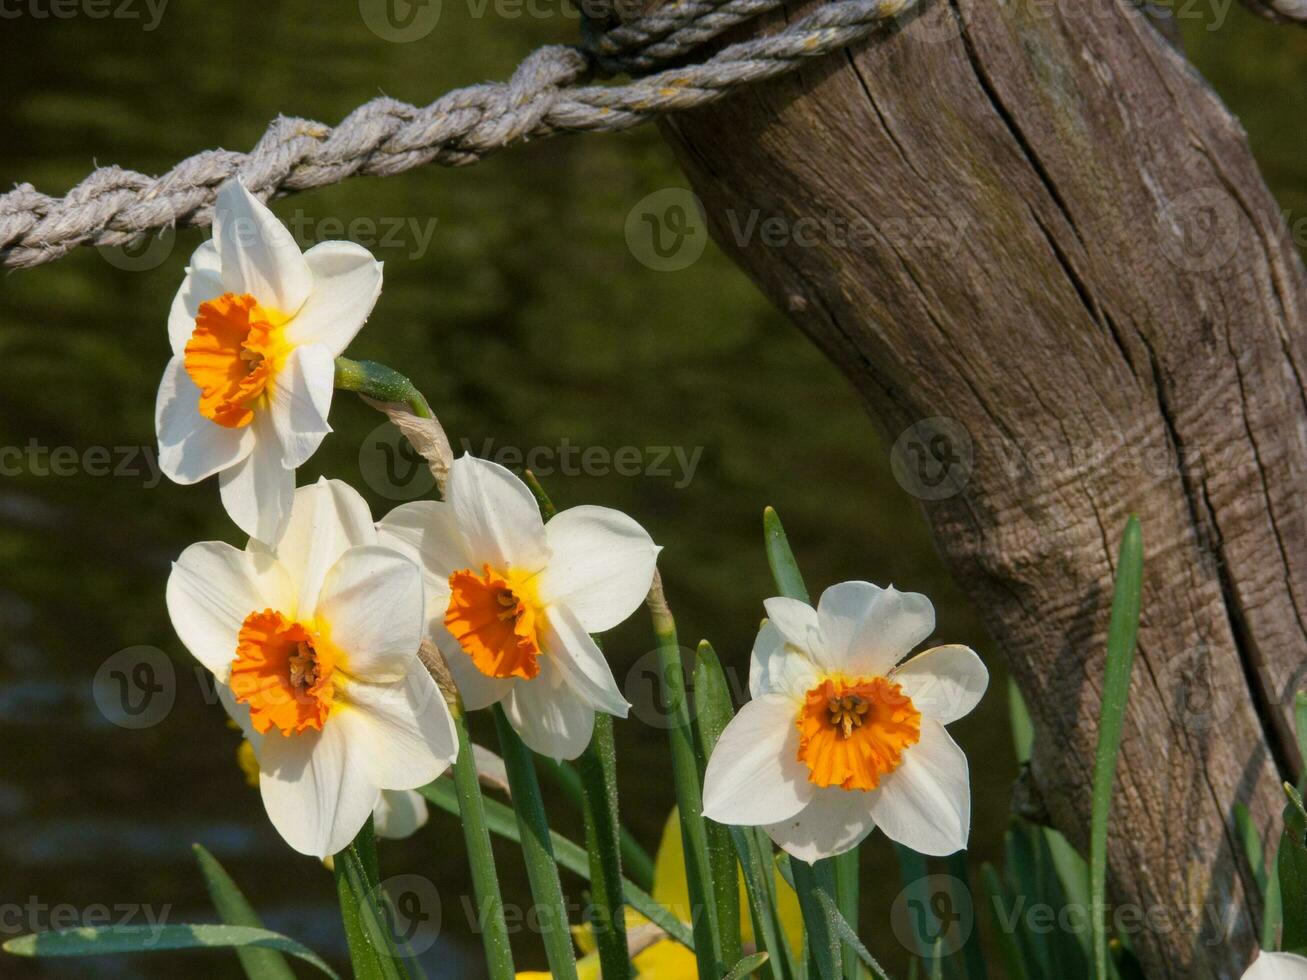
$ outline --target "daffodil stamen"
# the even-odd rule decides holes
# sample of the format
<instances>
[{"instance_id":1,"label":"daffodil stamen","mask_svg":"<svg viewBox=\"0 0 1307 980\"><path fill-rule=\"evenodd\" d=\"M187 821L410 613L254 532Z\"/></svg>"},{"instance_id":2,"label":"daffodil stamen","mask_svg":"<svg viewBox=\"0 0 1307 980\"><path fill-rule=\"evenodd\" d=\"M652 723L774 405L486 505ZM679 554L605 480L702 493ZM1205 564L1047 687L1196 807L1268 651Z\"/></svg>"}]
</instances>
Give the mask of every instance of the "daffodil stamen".
<instances>
[{"instance_id":1,"label":"daffodil stamen","mask_svg":"<svg viewBox=\"0 0 1307 980\"><path fill-rule=\"evenodd\" d=\"M292 687L302 691L310 687L316 683L319 677L319 669L316 652L310 641L302 641L297 646L296 651L289 659L289 676Z\"/></svg>"},{"instance_id":2,"label":"daffodil stamen","mask_svg":"<svg viewBox=\"0 0 1307 980\"><path fill-rule=\"evenodd\" d=\"M237 702L249 704L252 726L262 734L275 727L287 737L309 729L321 730L335 702L335 674L338 658L330 643L309 627L289 620L280 612L267 609L247 615L238 636L236 656L231 668L231 687Z\"/></svg>"},{"instance_id":3,"label":"daffodil stamen","mask_svg":"<svg viewBox=\"0 0 1307 980\"><path fill-rule=\"evenodd\" d=\"M543 616L535 597L533 575L514 570L499 572L485 564L481 575L468 568L454 572L449 579L451 594L444 620L445 625L482 674L497 678L516 677L529 680L537 676L540 670L538 658L541 651L540 632Z\"/></svg>"},{"instance_id":4,"label":"daffodil stamen","mask_svg":"<svg viewBox=\"0 0 1307 980\"><path fill-rule=\"evenodd\" d=\"M193 332L184 349L184 369L200 391L199 410L204 417L226 428L241 428L250 424L287 350L282 330L287 317L261 306L254 296L227 293L199 305Z\"/></svg>"},{"instance_id":5,"label":"daffodil stamen","mask_svg":"<svg viewBox=\"0 0 1307 980\"><path fill-rule=\"evenodd\" d=\"M501 621L516 620L523 614L520 601L511 589L502 589L497 596L497 601L501 608L498 617Z\"/></svg>"},{"instance_id":6,"label":"daffodil stamen","mask_svg":"<svg viewBox=\"0 0 1307 980\"><path fill-rule=\"evenodd\" d=\"M811 782L820 787L837 786L847 790L870 790L878 787L881 779L902 765L903 750L919 742L921 715L900 686L883 677L853 679L827 678L808 692L796 722L800 732L799 760L806 764Z\"/></svg>"},{"instance_id":7,"label":"daffodil stamen","mask_svg":"<svg viewBox=\"0 0 1307 980\"><path fill-rule=\"evenodd\" d=\"M839 698L831 697L828 702L828 708L831 724L840 730L844 738L851 737L854 730L861 727L869 709L867 701L857 695L847 694Z\"/></svg>"}]
</instances>

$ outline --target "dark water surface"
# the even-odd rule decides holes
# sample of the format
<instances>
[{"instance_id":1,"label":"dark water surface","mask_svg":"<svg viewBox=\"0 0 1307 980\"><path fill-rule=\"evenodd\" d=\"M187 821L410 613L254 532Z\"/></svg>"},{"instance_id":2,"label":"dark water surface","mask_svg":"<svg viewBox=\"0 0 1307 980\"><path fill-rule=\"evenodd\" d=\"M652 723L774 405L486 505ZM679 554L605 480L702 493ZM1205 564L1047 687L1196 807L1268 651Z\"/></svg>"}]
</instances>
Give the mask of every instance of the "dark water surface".
<instances>
[{"instance_id":1,"label":"dark water surface","mask_svg":"<svg viewBox=\"0 0 1307 980\"><path fill-rule=\"evenodd\" d=\"M779 508L813 587L858 577L929 593L939 608L938 639L973 644L994 670L993 694L956 732L972 761L975 802L974 858L997 857L1015 770L1007 734L1001 654L939 564L915 501L892 478L885 445L844 381L713 247L685 271L655 273L632 256L622 232L629 212L647 193L684 183L654 129L624 135L546 140L461 171L426 169L395 178L358 180L278 202L274 209L309 242L352 234L386 262L386 286L372 320L350 353L392 363L419 382L454 438L479 455L543 447L538 469L560 506L589 501L628 510L666 547L661 568L685 643L707 635L741 677L770 582L761 546L759 515L767 503ZM169 561L195 539L237 540L212 483L186 489L161 482L152 466L154 390L168 355L165 316L199 232L186 230L143 271L90 250L0 281L0 445L8 450L0 491L0 937L99 917L214 921L189 845L203 842L243 886L268 923L345 964L330 874L284 846L234 764L235 738L170 629L162 597ZM0 0L0 188L21 180L61 193L98 161L156 173L203 147L249 148L278 112L332 122L378 92L420 104L455 86L506 75L535 44L573 39L577 25L554 4L525 9L445 0L438 27L419 43L392 43L368 29L357 2L169 2L110 2L124 17L50 16L49 0ZM1307 34L1264 26L1235 9L1215 32L1190 23L1191 51L1243 117L1284 206L1307 219L1307 140L1301 128L1307 82ZM432 977L478 977L479 949L464 910L470 887L456 821L438 813L414 839L382 845L383 873L425 875L441 895L443 928L423 962ZM342 395L332 413L336 430L300 479L328 473L358 485L379 516L406 495L405 472L389 470L371 410ZM618 727L623 818L651 848L672 802L665 735L652 708ZM34 965L0 958L0 976L240 977L234 954L203 953ZM173 704L144 728L112 722L113 654L136 646L155 647ZM902 970L906 958L887 926L898 877L887 842L874 836L864 848L864 936L889 967ZM606 644L632 699L648 705L648 622L640 613ZM508 903L529 903L517 853L498 849ZM541 945L527 929L516 939L519 968L544 964ZM580 818L551 798L557 828L579 838ZM619 457L638 477L610 471Z\"/></svg>"}]
</instances>

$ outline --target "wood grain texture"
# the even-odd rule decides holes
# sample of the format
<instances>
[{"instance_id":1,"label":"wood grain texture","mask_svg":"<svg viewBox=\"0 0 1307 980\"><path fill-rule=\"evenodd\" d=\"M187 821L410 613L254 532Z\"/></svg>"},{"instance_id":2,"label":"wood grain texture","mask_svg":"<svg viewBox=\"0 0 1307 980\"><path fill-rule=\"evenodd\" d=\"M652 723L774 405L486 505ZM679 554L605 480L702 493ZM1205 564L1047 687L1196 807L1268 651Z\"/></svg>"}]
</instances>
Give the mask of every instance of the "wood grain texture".
<instances>
[{"instance_id":1,"label":"wood grain texture","mask_svg":"<svg viewBox=\"0 0 1307 980\"><path fill-rule=\"evenodd\" d=\"M1307 277L1237 123L1193 69L1133 8L1110 0L938 0L885 36L661 125L701 200L714 238L846 374L911 472L913 452L935 448L961 460L955 494L922 501L943 557L984 614L1030 705L1038 733L1033 772L1054 822L1082 847L1087 840L1092 766L1115 549L1128 512L1141 515L1146 551L1144 615L1109 844L1113 908L1153 978L1238 978L1251 959L1259 904L1234 842L1232 803L1244 800L1264 829L1278 825L1281 778L1302 766L1290 735L1289 700L1307 680L1307 399L1304 395ZM747 31L773 30L805 8L796 6Z\"/></svg>"}]
</instances>

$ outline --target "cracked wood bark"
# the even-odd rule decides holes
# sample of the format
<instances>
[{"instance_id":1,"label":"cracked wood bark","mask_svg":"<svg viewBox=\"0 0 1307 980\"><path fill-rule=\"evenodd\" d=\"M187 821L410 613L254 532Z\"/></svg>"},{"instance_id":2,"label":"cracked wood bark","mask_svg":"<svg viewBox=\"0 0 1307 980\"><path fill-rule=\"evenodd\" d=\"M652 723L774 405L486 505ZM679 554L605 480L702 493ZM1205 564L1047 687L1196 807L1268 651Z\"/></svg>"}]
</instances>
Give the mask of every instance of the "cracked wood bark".
<instances>
[{"instance_id":1,"label":"cracked wood bark","mask_svg":"<svg viewBox=\"0 0 1307 980\"><path fill-rule=\"evenodd\" d=\"M1054 822L1082 847L1087 840L1092 765L1116 543L1129 511L1142 516L1147 558L1143 620L1110 836L1111 893L1151 978L1238 977L1251 958L1259 907L1234 841L1232 804L1245 801L1264 830L1278 825L1281 778L1299 766L1287 708L1307 662L1307 521L1301 501L1307 466L1306 349L1307 277L1237 123L1196 73L1132 8L1107 0L1052 4L1043 0L939 0L897 31L662 125L703 203L713 237L846 374L891 441L920 420L947 415L969 435L975 459L960 493L923 504L943 557L984 613L1030 704L1039 736L1033 768ZM777 28L780 14L744 33Z\"/></svg>"}]
</instances>

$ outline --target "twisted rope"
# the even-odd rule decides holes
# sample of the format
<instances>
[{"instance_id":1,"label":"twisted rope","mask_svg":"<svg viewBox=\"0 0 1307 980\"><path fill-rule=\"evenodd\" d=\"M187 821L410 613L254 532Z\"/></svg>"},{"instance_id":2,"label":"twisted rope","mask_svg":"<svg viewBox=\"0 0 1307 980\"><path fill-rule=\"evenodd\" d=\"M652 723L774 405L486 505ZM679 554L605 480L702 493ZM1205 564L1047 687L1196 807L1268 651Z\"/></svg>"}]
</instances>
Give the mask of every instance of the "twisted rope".
<instances>
[{"instance_id":1,"label":"twisted rope","mask_svg":"<svg viewBox=\"0 0 1307 980\"><path fill-rule=\"evenodd\" d=\"M635 20L614 26L599 34L589 33L593 21L585 20L587 47L603 70L611 74L641 74L672 61L731 28L782 6L784 0L677 0Z\"/></svg>"},{"instance_id":2,"label":"twisted rope","mask_svg":"<svg viewBox=\"0 0 1307 980\"><path fill-rule=\"evenodd\" d=\"M686 0L593 39L591 51L569 46L546 46L526 57L507 82L481 84L453 91L422 108L382 97L358 107L334 128L315 121L279 116L248 154L218 149L197 153L158 178L115 167L97 169L62 198L46 196L27 183L0 197L0 267L28 268L57 259L79 245L122 246L167 227L210 224L217 187L238 174L253 193L265 198L335 183L355 175L393 175L430 163L452 166L468 165L512 144L559 133L622 131L662 114L706 105L740 86L781 75L805 61L851 44L910 9L918 0L832 0L772 35L731 45L701 63L663 70L617 86L582 85L600 68L638 71L682 56L726 29L779 6L780 0Z\"/></svg>"}]
</instances>

